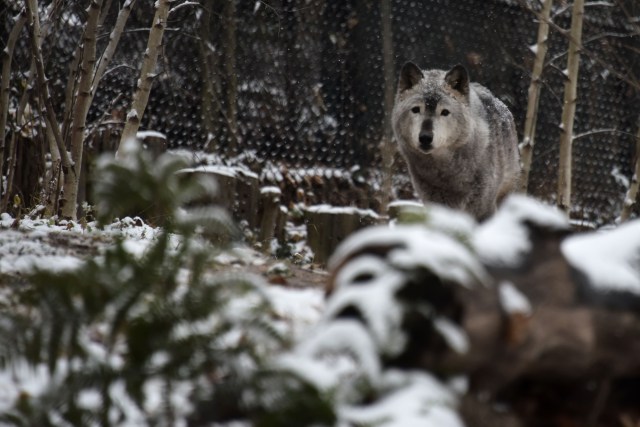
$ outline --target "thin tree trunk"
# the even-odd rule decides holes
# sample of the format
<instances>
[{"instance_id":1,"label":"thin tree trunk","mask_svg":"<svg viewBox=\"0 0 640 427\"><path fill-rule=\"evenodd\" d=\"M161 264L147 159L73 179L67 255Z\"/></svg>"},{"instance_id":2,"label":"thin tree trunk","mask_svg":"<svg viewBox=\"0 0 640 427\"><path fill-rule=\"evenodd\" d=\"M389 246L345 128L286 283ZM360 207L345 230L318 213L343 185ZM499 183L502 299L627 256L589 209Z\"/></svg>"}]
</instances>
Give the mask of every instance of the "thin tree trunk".
<instances>
[{"instance_id":1,"label":"thin tree trunk","mask_svg":"<svg viewBox=\"0 0 640 427\"><path fill-rule=\"evenodd\" d=\"M9 204L10 190L14 187L14 183L16 162L16 137L19 132L12 132L9 144L9 155L7 159L7 182L6 186L7 190L2 198L0 205L0 212L3 212L7 210ZM31 90L31 85L36 74L35 60L32 60L26 80L30 83L25 88L20 98L16 111L15 122L18 129L25 125L23 118L29 98L29 94ZM55 141L53 138L51 141L55 146Z\"/></svg>"},{"instance_id":2,"label":"thin tree trunk","mask_svg":"<svg viewBox=\"0 0 640 427\"><path fill-rule=\"evenodd\" d=\"M212 17L213 1L208 1L207 7L203 8L200 20L200 37L198 46L201 66L201 78L203 86L203 90L201 102L201 111L204 128L207 133L206 137L207 141L206 151L214 153L217 149L217 145L215 141L216 135L216 130L215 121L220 112L215 85L219 73L215 73L211 63L212 57L212 52L210 52L212 44L211 35L211 23Z\"/></svg>"},{"instance_id":3,"label":"thin tree trunk","mask_svg":"<svg viewBox=\"0 0 640 427\"><path fill-rule=\"evenodd\" d=\"M45 133L49 151L51 155L51 167L49 171L45 173L45 178L44 183L41 189L41 195L40 199L45 201L45 216L52 216L58 214L61 182L63 178L62 167L62 156L60 148L54 132L54 124L51 123L46 113L47 109L46 102L44 102L45 106L40 108L40 111L45 111L45 124L46 128ZM64 117L62 125L61 140L66 142L68 135L68 130L71 120L71 112L73 101L72 92L65 101L65 108L70 112ZM70 68L69 79L74 81L70 85L71 90L75 90L75 77L77 72L80 55L80 51L78 47L75 54ZM15 146L11 146L11 150L13 161L11 166L12 172L9 177L10 186L14 185L15 172L17 167L17 155L18 151ZM48 21L45 26L41 27L38 37L38 48L40 49L43 41L54 26ZM27 103L27 91L25 91L21 100L20 111L23 111ZM30 71L30 76L37 76L35 58L32 61L32 71ZM51 192L51 187L55 187L55 193ZM54 19L51 14L48 19ZM15 139L12 139L12 144L15 144ZM56 125L55 132L59 129ZM17 115L18 123L20 115ZM67 155L66 149L63 153Z\"/></svg>"},{"instance_id":4,"label":"thin tree trunk","mask_svg":"<svg viewBox=\"0 0 640 427\"><path fill-rule=\"evenodd\" d=\"M46 116L49 126L52 131L55 142L60 154L62 165L62 170L65 175L70 172L71 165L71 161L66 150L54 109L47 82L48 80L45 73L44 66L40 44L41 37L37 3L37 0L26 0L28 16L31 28L31 41L32 55L35 65L39 94L45 104Z\"/></svg>"},{"instance_id":5,"label":"thin tree trunk","mask_svg":"<svg viewBox=\"0 0 640 427\"><path fill-rule=\"evenodd\" d=\"M136 91L134 95L131 108L128 114L118 150L116 153L116 158L124 154L119 152L124 142L135 138L141 122L141 120L147 105L153 81L155 76L153 73L156 67L160 49L162 45L163 34L166 26L166 22L169 11L169 0L158 0L156 3L156 9L149 35L148 44L143 59L140 74Z\"/></svg>"},{"instance_id":6,"label":"thin tree trunk","mask_svg":"<svg viewBox=\"0 0 640 427\"><path fill-rule=\"evenodd\" d=\"M2 181L4 166L5 138L9 96L10 90L10 74L15 44L27 20L27 12L24 8L15 19L15 23L9 35L6 46L2 53L3 59L0 85L0 200L2 197Z\"/></svg>"},{"instance_id":7,"label":"thin tree trunk","mask_svg":"<svg viewBox=\"0 0 640 427\"><path fill-rule=\"evenodd\" d=\"M97 63L93 78L90 95L90 104L95 95L100 82L104 74L114 55L116 49L133 6L136 2L136 0L127 0L120 10L113 29L110 34L108 43L105 49Z\"/></svg>"},{"instance_id":8,"label":"thin tree trunk","mask_svg":"<svg viewBox=\"0 0 640 427\"><path fill-rule=\"evenodd\" d=\"M73 112L75 108L76 99L74 95L76 94L78 81L78 74L82 50L82 46L81 44L76 47L72 56L72 59L69 64L67 86L66 84L64 105L65 109L62 125L62 135L64 140L67 141L70 133Z\"/></svg>"},{"instance_id":9,"label":"thin tree trunk","mask_svg":"<svg viewBox=\"0 0 640 427\"><path fill-rule=\"evenodd\" d=\"M572 151L573 129L575 116L577 93L577 81L579 68L580 54L580 50L584 12L584 0L574 0L572 12L572 16L565 87L561 129L560 146L557 202L559 207L569 214L571 207L572 161Z\"/></svg>"},{"instance_id":10,"label":"thin tree trunk","mask_svg":"<svg viewBox=\"0 0 640 427\"><path fill-rule=\"evenodd\" d=\"M382 41L382 52L384 76L384 109L383 138L381 142L380 147L382 166L382 182L380 198L381 207L380 205L381 212L386 212L387 206L391 196L392 188L393 163L396 150L393 144L393 136L391 118L394 100L394 70L392 21L390 0L381 0L380 4Z\"/></svg>"},{"instance_id":11,"label":"thin tree trunk","mask_svg":"<svg viewBox=\"0 0 640 427\"><path fill-rule=\"evenodd\" d=\"M111 8L112 0L105 0L102 6L102 11L99 18L98 23L98 27L102 27L103 26L107 16L110 8Z\"/></svg>"},{"instance_id":12,"label":"thin tree trunk","mask_svg":"<svg viewBox=\"0 0 640 427\"><path fill-rule=\"evenodd\" d=\"M65 199L61 212L63 217L75 220L77 216L77 203L78 187L82 165L83 148L86 119L91 101L91 88L96 57L96 35L102 0L92 0L88 9L88 17L84 32L82 59L76 99L74 106L72 118L70 145L72 164L71 172L65 174L63 190Z\"/></svg>"},{"instance_id":13,"label":"thin tree trunk","mask_svg":"<svg viewBox=\"0 0 640 427\"><path fill-rule=\"evenodd\" d=\"M632 178L631 183L625 198L622 211L620 215L620 221L624 221L628 220L636 205L639 186L640 168L640 121L639 119L638 124L639 127L636 136L636 154L635 170Z\"/></svg>"},{"instance_id":14,"label":"thin tree trunk","mask_svg":"<svg viewBox=\"0 0 640 427\"><path fill-rule=\"evenodd\" d=\"M226 88L227 100L227 118L229 130L229 151L230 155L237 154L239 149L237 119L237 86L236 63L236 48L237 44L236 37L236 0L227 0L226 11L226 53L225 57L227 84Z\"/></svg>"},{"instance_id":15,"label":"thin tree trunk","mask_svg":"<svg viewBox=\"0 0 640 427\"><path fill-rule=\"evenodd\" d=\"M292 142L290 149L290 159L295 161L300 162L308 148L299 142L293 143L301 132L300 117L300 103L296 101L300 100L300 85L297 79L300 69L300 40L298 31L299 23L299 12L297 9L297 0L286 0L282 2L283 18L280 25L281 36L283 37L283 43L282 47L286 52L286 58L284 64L284 94L286 101L283 124L286 138ZM229 76L232 71L230 69L226 72Z\"/></svg>"},{"instance_id":16,"label":"thin tree trunk","mask_svg":"<svg viewBox=\"0 0 640 427\"><path fill-rule=\"evenodd\" d=\"M48 136L49 146L49 151L51 155L51 165L49 170L45 177L41 199L45 202L45 206L44 217L52 217L58 213L61 185L63 177L61 173L61 163L60 154L55 143L55 139L52 133L51 127L46 120L47 126L46 132Z\"/></svg>"},{"instance_id":17,"label":"thin tree trunk","mask_svg":"<svg viewBox=\"0 0 640 427\"><path fill-rule=\"evenodd\" d=\"M528 188L528 184L531 167L538 113L539 99L541 85L540 82L548 46L549 21L553 0L544 0L544 2L539 21L537 40L535 51L535 59L531 78L531 82L528 91L528 100L526 118L524 128L524 135L521 147L522 174L521 181L521 191L526 193Z\"/></svg>"}]
</instances>

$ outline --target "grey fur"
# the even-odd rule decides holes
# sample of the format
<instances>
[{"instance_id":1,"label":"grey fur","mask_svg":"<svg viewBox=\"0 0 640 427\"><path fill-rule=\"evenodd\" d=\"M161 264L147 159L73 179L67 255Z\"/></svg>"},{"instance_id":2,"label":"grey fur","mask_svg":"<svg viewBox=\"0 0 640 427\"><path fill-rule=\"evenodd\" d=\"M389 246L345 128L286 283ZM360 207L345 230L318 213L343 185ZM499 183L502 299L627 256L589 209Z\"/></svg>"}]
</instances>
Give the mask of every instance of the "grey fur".
<instances>
[{"instance_id":1,"label":"grey fur","mask_svg":"<svg viewBox=\"0 0 640 427\"><path fill-rule=\"evenodd\" d=\"M414 63L407 63L401 70L392 118L393 128L400 151L407 163L414 188L424 202L430 201L466 211L480 221L491 215L504 196L513 190L517 184L520 172L519 158L514 120L507 107L484 87L476 83L470 83L466 69L459 64L448 71L436 70L421 71Z\"/></svg>"}]
</instances>

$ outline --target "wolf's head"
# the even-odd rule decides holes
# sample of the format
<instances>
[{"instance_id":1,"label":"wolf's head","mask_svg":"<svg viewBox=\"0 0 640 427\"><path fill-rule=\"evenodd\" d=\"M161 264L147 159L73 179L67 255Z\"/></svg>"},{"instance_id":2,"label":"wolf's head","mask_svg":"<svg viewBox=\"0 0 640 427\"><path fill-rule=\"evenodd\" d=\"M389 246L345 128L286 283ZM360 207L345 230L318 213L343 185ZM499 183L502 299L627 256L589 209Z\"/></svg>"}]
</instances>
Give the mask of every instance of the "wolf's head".
<instances>
[{"instance_id":1,"label":"wolf's head","mask_svg":"<svg viewBox=\"0 0 640 427\"><path fill-rule=\"evenodd\" d=\"M466 69L462 65L457 65L447 72L440 70L423 71L415 64L408 62L403 67L400 73L392 120L395 134L399 143L407 148L417 149L423 152L434 152L458 146L467 140L470 130L469 95L469 77Z\"/></svg>"}]
</instances>

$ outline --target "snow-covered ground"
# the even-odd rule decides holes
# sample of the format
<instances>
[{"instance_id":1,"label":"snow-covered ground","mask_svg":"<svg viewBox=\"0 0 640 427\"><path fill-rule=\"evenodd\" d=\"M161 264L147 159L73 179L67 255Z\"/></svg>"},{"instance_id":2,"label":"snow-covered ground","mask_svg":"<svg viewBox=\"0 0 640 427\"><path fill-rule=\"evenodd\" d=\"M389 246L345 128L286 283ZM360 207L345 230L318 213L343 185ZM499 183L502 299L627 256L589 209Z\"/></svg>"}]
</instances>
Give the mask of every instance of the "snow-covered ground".
<instances>
[{"instance_id":1,"label":"snow-covered ground","mask_svg":"<svg viewBox=\"0 0 640 427\"><path fill-rule=\"evenodd\" d=\"M253 275L257 271L265 274L251 279L262 283L260 287L270 302L278 320L275 325L282 334L292 337L294 344L291 350L275 357L272 363L280 370L292 372L309 381L325 393L336 396L338 424L346 426L381 422L385 426L409 426L416 422L447 427L463 426L456 412L456 396L452 389L425 372L405 372L382 369L377 343L364 325L356 321L331 320L332 312L325 309L325 293L322 286L286 286L286 276L292 274L287 265L240 244L215 256L219 271ZM3 213L0 219L0 283L11 281L39 269L55 271L73 270L81 266L86 258L100 258L115 238L124 238L124 248L133 256L142 256L162 231L151 227L138 218L125 218L99 230L95 223L84 224L23 218L19 220ZM0 413L7 410L22 396L37 396L46 392L50 385L59 381L73 369L62 360L54 375L43 365L30 367L23 363L14 364L9 370L0 370ZM110 396L119 400L127 421L116 425L144 425L145 416L159 412L162 403L161 386L150 383L144 386L147 394L143 409L127 402L126 393L115 382L109 389ZM359 405L358 386L363 381L379 391L381 399L373 405ZM81 394L79 404L89 409L100 403L100 395L88 391ZM191 390L186 384L174 390L171 399L176 402L186 401ZM108 356L100 344L88 340L85 344L99 361ZM269 275L283 275L285 286L268 283ZM121 355L111 355L106 363L121 366L123 362ZM12 300L0 293L0 305L10 309ZM164 356L160 353L153 357L161 363ZM245 303L237 301L240 312ZM378 332L388 327L380 323Z\"/></svg>"},{"instance_id":2,"label":"snow-covered ground","mask_svg":"<svg viewBox=\"0 0 640 427\"><path fill-rule=\"evenodd\" d=\"M124 245L130 253L141 255L162 230L150 226L140 219L127 217L99 230L95 223L84 224L68 221L55 222L50 220L22 218L18 220L3 212L0 216L0 275L21 276L31 273L36 269L55 271L78 268L88 256L99 256L105 247L113 243L114 236L124 238ZM324 307L324 290L318 287L291 287L272 285L266 287L278 316L288 320L298 333L302 333L306 325L315 324L320 317ZM230 248L215 259L222 265L227 265L231 270L242 271L249 267L258 267L268 273L271 267L276 267L282 263L246 246L242 245Z\"/></svg>"},{"instance_id":3,"label":"snow-covered ground","mask_svg":"<svg viewBox=\"0 0 640 427\"><path fill-rule=\"evenodd\" d=\"M370 425L402 427L416 425L451 427L464 426L456 410L462 388L441 381L427 373L383 368L382 357L398 355L407 343L401 327L402 312L395 298L404 281L403 272L421 267L462 286L498 286L500 302L506 312L530 315L534 309L511 282L495 283L485 270L486 265L517 268L531 248L528 223L552 230L568 230L569 224L561 212L521 195L508 199L492 219L479 226L466 216L438 207L428 207L421 224L380 226L364 230L343 243L333 255L329 268L337 269L332 297L325 302L324 274L303 269L275 259L242 244L229 247L215 256L213 274L243 274L251 277L256 289L272 306L277 331L291 340L291 345L271 358L271 366L304 379L322 393L333 397L339 426ZM100 229L95 223L56 222L44 219L15 218L0 214L0 284L12 284L35 270L66 271L77 269L88 259L99 259L116 239L123 239L124 250L133 257L143 257L164 232L129 216ZM573 236L564 240L562 251L568 262L589 280L589 285L601 292L624 290L632 294L640 294L638 259L639 224L632 222L614 230ZM61 364L55 374L17 364L10 370L0 370L0 413L13 405L24 393L35 396L72 367ZM444 317L435 317L435 327L450 347L459 352L469 351L464 330ZM134 422L160 410L162 403L161 388L149 382L146 407L130 409L128 421ZM242 313L255 303L250 295L233 301L229 309ZM192 388L178 384L171 398L178 403L187 400ZM0 287L0 308L11 308L11 287ZM382 259L379 254L366 255L366 245L392 248ZM369 388L376 391L377 400L363 406L361 391ZM88 392L81 395L81 404L91 408L99 397ZM347 307L356 307L362 318L357 320L339 315ZM105 356L105 350L95 343L88 341L84 344L100 358ZM294 278L302 272L316 278L306 286ZM108 392L117 397L124 393L116 382ZM180 247L182 239L171 235L170 246ZM181 331L188 335L195 324L187 324ZM153 358L161 365L165 355L158 353ZM122 355L116 355L111 363L122 364ZM224 339L239 340L240 331ZM205 321L197 327L208 327Z\"/></svg>"},{"instance_id":4,"label":"snow-covered ground","mask_svg":"<svg viewBox=\"0 0 640 427\"><path fill-rule=\"evenodd\" d=\"M152 247L162 230L145 224L140 218L125 218L100 229L93 223L84 224L63 221L58 223L49 220L22 218L18 220L5 213L0 216L0 285L9 284L0 288L0 310L14 310L14 299L12 293L21 282L21 278L39 270L57 272L70 271L81 267L88 258L100 259L117 238L123 239L123 248L134 257L142 257L148 249ZM288 267L244 245L239 245L229 248L215 257L217 270L223 274L244 274L258 285L271 305L276 321L274 325L281 334L296 340L301 339L320 318L324 309L324 290L319 287L307 287L285 286L267 283L269 274L282 274L288 272ZM11 408L22 396L37 397L70 372L71 367L65 364L65 359L61 359L61 365L56 368L55 374L50 372L44 364L32 367L22 362L14 363L7 369L0 369L0 415ZM147 400L150 414L160 410L162 403L162 386L155 387L149 382ZM146 416L134 405L126 404L126 422L112 425L147 425L141 421ZM107 354L99 343L88 341L84 344L101 360ZM190 387L175 390L172 399L177 400L186 399L191 391ZM240 299L234 302L230 309L241 313L252 300L249 296L245 305ZM101 402L98 394L93 400L89 393L83 393L82 400L90 409L92 401ZM110 394L124 402L127 394L112 387ZM110 356L111 364L117 367L122 365L121 355ZM180 239L176 236L172 245L181 245ZM94 329L81 336L96 335Z\"/></svg>"}]
</instances>

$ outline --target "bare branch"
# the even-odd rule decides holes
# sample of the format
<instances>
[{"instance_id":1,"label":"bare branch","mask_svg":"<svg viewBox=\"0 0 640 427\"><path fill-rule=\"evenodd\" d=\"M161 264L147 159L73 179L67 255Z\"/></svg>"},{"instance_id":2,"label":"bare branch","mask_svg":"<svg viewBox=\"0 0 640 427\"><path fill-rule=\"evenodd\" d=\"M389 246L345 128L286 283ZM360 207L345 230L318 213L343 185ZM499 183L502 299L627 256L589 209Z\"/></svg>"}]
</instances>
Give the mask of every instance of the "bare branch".
<instances>
[{"instance_id":1,"label":"bare branch","mask_svg":"<svg viewBox=\"0 0 640 427\"><path fill-rule=\"evenodd\" d=\"M619 129L611 128L607 128L603 129L596 129L592 130L579 134L573 136L573 141L575 141L582 138L594 135L604 133L609 133L625 135L632 135L634 134L628 132L617 130Z\"/></svg>"},{"instance_id":2,"label":"bare branch","mask_svg":"<svg viewBox=\"0 0 640 427\"><path fill-rule=\"evenodd\" d=\"M169 14L170 15L180 9L185 8L183 7L193 6L202 7L202 4L199 3L194 1L187 1L174 7L170 9Z\"/></svg>"},{"instance_id":3,"label":"bare branch","mask_svg":"<svg viewBox=\"0 0 640 427\"><path fill-rule=\"evenodd\" d=\"M576 40L571 33L562 28L556 24L550 19L546 19L549 26L571 42L576 45L579 52L609 71L612 75L628 84L637 90L640 90L640 81L632 75L626 75L612 67L611 64L602 59L596 54L587 49L581 40ZM527 10L535 15L537 19L542 20L545 19L541 14L524 1L520 0L520 4Z\"/></svg>"}]
</instances>

